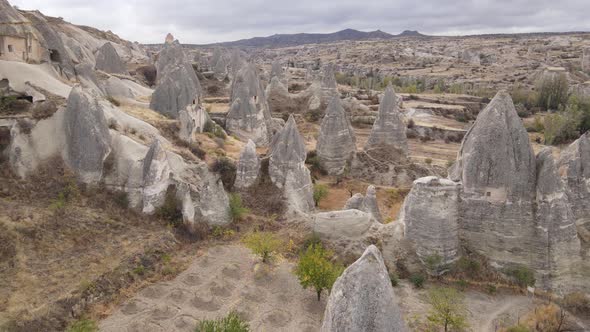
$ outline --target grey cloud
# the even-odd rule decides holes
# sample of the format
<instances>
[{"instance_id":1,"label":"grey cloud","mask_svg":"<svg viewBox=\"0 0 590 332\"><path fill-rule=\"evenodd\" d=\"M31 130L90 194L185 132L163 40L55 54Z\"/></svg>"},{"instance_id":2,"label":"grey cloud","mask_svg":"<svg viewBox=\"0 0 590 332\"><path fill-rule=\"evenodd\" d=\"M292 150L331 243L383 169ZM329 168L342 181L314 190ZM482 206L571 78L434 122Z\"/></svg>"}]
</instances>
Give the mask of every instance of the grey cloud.
<instances>
[{"instance_id":1,"label":"grey cloud","mask_svg":"<svg viewBox=\"0 0 590 332\"><path fill-rule=\"evenodd\" d=\"M407 29L416 30L429 34L468 34L481 33L590 30L590 22L587 18L588 0L425 0L420 1L380 0L361 1L355 0L302 0L280 1L258 0L243 1L229 0L130 0L102 0L98 1L76 0L12 0L11 3L25 9L38 9L48 15L60 16L73 23L87 25L114 32L126 39L148 43L161 42L167 32L171 32L184 43L207 43L270 35L276 33L319 32L331 32L346 28L365 30L380 29L393 34Z\"/></svg>"}]
</instances>

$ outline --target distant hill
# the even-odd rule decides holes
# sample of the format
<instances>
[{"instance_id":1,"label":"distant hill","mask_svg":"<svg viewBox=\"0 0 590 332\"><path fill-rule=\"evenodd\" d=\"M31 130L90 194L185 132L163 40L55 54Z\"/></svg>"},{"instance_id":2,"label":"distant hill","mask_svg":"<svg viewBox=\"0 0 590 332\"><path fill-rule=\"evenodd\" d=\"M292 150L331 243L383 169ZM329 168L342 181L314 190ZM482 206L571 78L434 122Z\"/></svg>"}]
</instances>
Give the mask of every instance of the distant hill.
<instances>
[{"instance_id":1,"label":"distant hill","mask_svg":"<svg viewBox=\"0 0 590 332\"><path fill-rule=\"evenodd\" d=\"M360 31L352 29L347 29L336 32L326 34L314 33L282 34L277 34L266 37L257 37L229 42L216 43L207 45L216 45L228 47L280 47L307 44L327 43L348 40L390 39L400 37L416 37L425 36L416 31L405 31L398 35L393 35L379 30L367 32Z\"/></svg>"}]
</instances>

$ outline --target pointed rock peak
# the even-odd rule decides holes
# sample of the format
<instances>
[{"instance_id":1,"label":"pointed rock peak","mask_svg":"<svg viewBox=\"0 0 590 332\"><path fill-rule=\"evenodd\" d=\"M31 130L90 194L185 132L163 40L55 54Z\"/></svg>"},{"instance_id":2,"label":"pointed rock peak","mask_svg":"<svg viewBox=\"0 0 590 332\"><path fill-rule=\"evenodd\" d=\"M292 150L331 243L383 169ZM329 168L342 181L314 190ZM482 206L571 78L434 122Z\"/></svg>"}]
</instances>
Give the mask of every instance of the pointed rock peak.
<instances>
[{"instance_id":1,"label":"pointed rock peak","mask_svg":"<svg viewBox=\"0 0 590 332\"><path fill-rule=\"evenodd\" d=\"M505 90L500 90L494 97L487 106L482 113L487 111L494 110L498 112L504 113L508 116L518 116L516 112L513 101L509 93Z\"/></svg>"},{"instance_id":2,"label":"pointed rock peak","mask_svg":"<svg viewBox=\"0 0 590 332\"><path fill-rule=\"evenodd\" d=\"M277 133L274 138L271 147L271 152L272 158L276 158L285 160L289 159L290 160L304 161L306 157L305 144L303 139L298 130L296 122L292 114L291 114L282 130Z\"/></svg>"},{"instance_id":3,"label":"pointed rock peak","mask_svg":"<svg viewBox=\"0 0 590 332\"><path fill-rule=\"evenodd\" d=\"M329 115L344 115L345 112L343 107L342 106L339 96L335 96L330 102L327 109L326 114Z\"/></svg>"},{"instance_id":4,"label":"pointed rock peak","mask_svg":"<svg viewBox=\"0 0 590 332\"><path fill-rule=\"evenodd\" d=\"M271 78L277 77L282 78L283 74L283 69L280 63L278 62L273 62L271 70Z\"/></svg>"},{"instance_id":5,"label":"pointed rock peak","mask_svg":"<svg viewBox=\"0 0 590 332\"><path fill-rule=\"evenodd\" d=\"M170 33L168 33L165 39L165 44L172 44L174 41L174 36Z\"/></svg>"},{"instance_id":6,"label":"pointed rock peak","mask_svg":"<svg viewBox=\"0 0 590 332\"><path fill-rule=\"evenodd\" d=\"M408 331L407 327L401 315L401 311L397 303L392 285L380 251L376 246L370 245L359 259L347 268L336 281L331 291L325 311L323 323L320 331L325 332L348 331Z\"/></svg>"},{"instance_id":7,"label":"pointed rock peak","mask_svg":"<svg viewBox=\"0 0 590 332\"><path fill-rule=\"evenodd\" d=\"M379 112L385 112L398 111L397 108L399 102L399 98L396 94L391 83L389 83L386 89L382 100L379 106Z\"/></svg>"}]
</instances>

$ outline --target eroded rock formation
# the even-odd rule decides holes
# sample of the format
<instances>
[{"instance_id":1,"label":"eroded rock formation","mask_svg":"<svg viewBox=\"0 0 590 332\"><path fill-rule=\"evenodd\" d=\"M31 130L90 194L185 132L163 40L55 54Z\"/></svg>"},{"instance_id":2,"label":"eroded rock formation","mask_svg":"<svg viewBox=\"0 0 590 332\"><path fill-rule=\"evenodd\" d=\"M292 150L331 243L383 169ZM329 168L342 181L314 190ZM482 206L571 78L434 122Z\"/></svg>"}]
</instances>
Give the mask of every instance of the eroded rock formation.
<instances>
[{"instance_id":1,"label":"eroded rock formation","mask_svg":"<svg viewBox=\"0 0 590 332\"><path fill-rule=\"evenodd\" d=\"M102 107L98 100L89 93L84 91L79 87L74 87L71 92L67 102L67 106L64 117L64 127L66 140L65 151L66 156L65 160L69 167L73 169L79 176L80 180L86 183L96 183L102 178L103 172L103 163L111 150L111 138Z\"/></svg>"},{"instance_id":2,"label":"eroded rock formation","mask_svg":"<svg viewBox=\"0 0 590 332\"><path fill-rule=\"evenodd\" d=\"M160 113L173 118L177 118L180 110L184 109L190 105L197 105L199 100L199 89L191 78L191 73L188 72L185 66L179 65L172 69L159 83L154 91L150 104L150 108Z\"/></svg>"},{"instance_id":3,"label":"eroded rock formation","mask_svg":"<svg viewBox=\"0 0 590 332\"><path fill-rule=\"evenodd\" d=\"M260 160L256 152L256 145L252 140L248 140L248 143L244 147L240 154L240 157L237 166L236 179L234 183L234 187L241 189L249 187L255 183L258 179L260 171Z\"/></svg>"},{"instance_id":4,"label":"eroded rock formation","mask_svg":"<svg viewBox=\"0 0 590 332\"><path fill-rule=\"evenodd\" d=\"M183 141L189 143L195 142L195 133L202 133L207 122L211 121L208 114L205 110L200 107L196 105L191 105L182 110L179 113L179 138Z\"/></svg>"},{"instance_id":5,"label":"eroded rock formation","mask_svg":"<svg viewBox=\"0 0 590 332\"><path fill-rule=\"evenodd\" d=\"M290 210L305 213L313 211L314 207L313 194L313 187L309 170L305 165L306 154L304 141L299 132L293 116L290 116L283 129L275 135L270 147L269 174L272 181L278 188L283 189L285 198Z\"/></svg>"},{"instance_id":6,"label":"eroded rock formation","mask_svg":"<svg viewBox=\"0 0 590 332\"><path fill-rule=\"evenodd\" d=\"M247 65L238 72L232 83L231 90L231 106L226 119L226 129L231 133L243 140L252 139L259 146L265 146L269 144L271 136L269 129L271 126L271 118L265 94L260 81L256 72L256 68L252 65Z\"/></svg>"},{"instance_id":7,"label":"eroded rock formation","mask_svg":"<svg viewBox=\"0 0 590 332\"><path fill-rule=\"evenodd\" d=\"M121 59L119 55L116 50L110 42L108 42L98 49L96 56L96 63L95 68L104 72L114 74L128 74L125 63Z\"/></svg>"},{"instance_id":8,"label":"eroded rock formation","mask_svg":"<svg viewBox=\"0 0 590 332\"><path fill-rule=\"evenodd\" d=\"M368 332L409 331L402 317L395 293L380 251L372 244L365 251L359 259L347 268L336 281L332 288L325 311L323 323L320 332L344 332L363 331Z\"/></svg>"},{"instance_id":9,"label":"eroded rock formation","mask_svg":"<svg viewBox=\"0 0 590 332\"><path fill-rule=\"evenodd\" d=\"M403 225L405 237L410 240L420 260L426 265L427 261L431 260L437 266L428 266L432 269L429 273L438 275L448 270L451 265L460 258L459 235L459 193L460 185L449 180L431 176L417 179L414 183L412 188L405 201L399 216L399 222Z\"/></svg>"},{"instance_id":10,"label":"eroded rock formation","mask_svg":"<svg viewBox=\"0 0 590 332\"><path fill-rule=\"evenodd\" d=\"M347 166L351 161L356 150L356 139L352 128L338 97L334 97L329 105L325 116L321 123L320 131L316 148L317 154L324 169L331 175L338 175L343 174Z\"/></svg>"},{"instance_id":11,"label":"eroded rock formation","mask_svg":"<svg viewBox=\"0 0 590 332\"><path fill-rule=\"evenodd\" d=\"M366 195L364 197L362 194L358 193L352 196L346 203L343 210L356 209L371 214L373 218L377 221L382 222L382 217L378 205L376 194L376 190L374 186L370 185L367 189Z\"/></svg>"},{"instance_id":12,"label":"eroded rock formation","mask_svg":"<svg viewBox=\"0 0 590 332\"><path fill-rule=\"evenodd\" d=\"M405 154L407 155L408 145L406 135L406 126L401 117L399 106L400 99L395 93L392 86L390 84L386 89L385 93L380 103L377 117L374 123L368 140L365 146L365 151L373 148L391 145L399 149Z\"/></svg>"},{"instance_id":13,"label":"eroded rock formation","mask_svg":"<svg viewBox=\"0 0 590 332\"><path fill-rule=\"evenodd\" d=\"M426 257L435 254L441 257L442 261L436 272L444 271L444 266L458 258L458 238L468 248L489 259L492 266L506 273L515 268L525 267L535 271L537 287L566 293L587 288L588 264L580 239L584 239L584 227L580 227L589 211L584 202L588 191L584 165L589 163L587 135L583 136L563 152L560 159L558 172L550 149L543 150L535 157L526 131L508 94L501 90L479 115L476 121L465 137L456 162L449 175L456 183L431 177L417 180L411 192L406 199L400 218L405 227L405 235L414 245L417 253L424 263ZM565 188L559 174L567 181Z\"/></svg>"}]
</instances>

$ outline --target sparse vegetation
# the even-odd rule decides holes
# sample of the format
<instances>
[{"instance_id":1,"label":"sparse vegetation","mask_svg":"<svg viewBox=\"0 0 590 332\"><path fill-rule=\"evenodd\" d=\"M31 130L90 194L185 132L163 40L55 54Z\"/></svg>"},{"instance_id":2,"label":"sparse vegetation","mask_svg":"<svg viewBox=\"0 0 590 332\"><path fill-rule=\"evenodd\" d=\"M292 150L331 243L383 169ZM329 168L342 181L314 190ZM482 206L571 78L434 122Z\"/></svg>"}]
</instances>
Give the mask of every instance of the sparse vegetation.
<instances>
[{"instance_id":1,"label":"sparse vegetation","mask_svg":"<svg viewBox=\"0 0 590 332\"><path fill-rule=\"evenodd\" d=\"M272 257L278 253L283 244L281 240L272 233L259 231L260 232L253 232L246 235L242 240L242 241L246 247L253 251L253 253L261 258L263 263L267 263Z\"/></svg>"},{"instance_id":2,"label":"sparse vegetation","mask_svg":"<svg viewBox=\"0 0 590 332\"><path fill-rule=\"evenodd\" d=\"M564 106L567 102L569 85L565 74L556 74L552 75L546 76L541 79L537 83L538 98L537 103L543 110L557 110Z\"/></svg>"},{"instance_id":3,"label":"sparse vegetation","mask_svg":"<svg viewBox=\"0 0 590 332\"><path fill-rule=\"evenodd\" d=\"M224 186L225 190L232 190L236 176L237 169L235 163L230 159L225 157L221 157L216 160L211 167L211 171L215 172L219 174Z\"/></svg>"},{"instance_id":4,"label":"sparse vegetation","mask_svg":"<svg viewBox=\"0 0 590 332\"><path fill-rule=\"evenodd\" d=\"M236 193L231 193L229 198L230 214L232 221L236 221L241 220L244 216L246 214L250 211L249 210L243 206L242 200L240 195Z\"/></svg>"},{"instance_id":5,"label":"sparse vegetation","mask_svg":"<svg viewBox=\"0 0 590 332\"><path fill-rule=\"evenodd\" d=\"M82 319L77 320L72 323L67 327L66 332L93 332L98 331L98 327L97 323L93 320L85 318L80 318Z\"/></svg>"},{"instance_id":6,"label":"sparse vegetation","mask_svg":"<svg viewBox=\"0 0 590 332\"><path fill-rule=\"evenodd\" d=\"M431 306L431 308L426 319L435 325L442 328L445 332L451 330L464 330L467 326L466 314L467 310L463 302L463 295L453 288L441 287L435 287L429 291L428 297L428 301Z\"/></svg>"},{"instance_id":7,"label":"sparse vegetation","mask_svg":"<svg viewBox=\"0 0 590 332\"><path fill-rule=\"evenodd\" d=\"M399 276L394 272L390 272L389 275L391 283L393 287L397 287L399 284Z\"/></svg>"},{"instance_id":8,"label":"sparse vegetation","mask_svg":"<svg viewBox=\"0 0 590 332\"><path fill-rule=\"evenodd\" d=\"M244 320L234 311L232 311L225 317L214 320L203 320L199 322L194 332L246 332L250 331L248 323Z\"/></svg>"},{"instance_id":9,"label":"sparse vegetation","mask_svg":"<svg viewBox=\"0 0 590 332\"><path fill-rule=\"evenodd\" d=\"M301 254L299 260L295 273L299 279L300 283L304 289L311 287L315 289L318 301L321 299L321 293L325 290L330 290L336 280L344 270L343 266L331 262L332 252L327 250L320 244L312 244Z\"/></svg>"},{"instance_id":10,"label":"sparse vegetation","mask_svg":"<svg viewBox=\"0 0 590 332\"><path fill-rule=\"evenodd\" d=\"M176 227L180 226L182 223L182 212L181 205L176 196L176 188L172 186L167 189L164 203L162 206L156 209L156 216L166 221L170 224Z\"/></svg>"},{"instance_id":11,"label":"sparse vegetation","mask_svg":"<svg viewBox=\"0 0 590 332\"><path fill-rule=\"evenodd\" d=\"M314 187L313 193L313 197L315 204L316 207L318 207L322 199L323 200L328 194L328 190L326 186L322 184L315 184Z\"/></svg>"},{"instance_id":12,"label":"sparse vegetation","mask_svg":"<svg viewBox=\"0 0 590 332\"><path fill-rule=\"evenodd\" d=\"M505 273L515 281L520 287L533 286L535 283L535 278L533 270L525 266L518 266L506 269Z\"/></svg>"},{"instance_id":13,"label":"sparse vegetation","mask_svg":"<svg viewBox=\"0 0 590 332\"><path fill-rule=\"evenodd\" d=\"M423 288L426 278L424 275L420 274L412 274L409 279L412 284L413 284L415 288Z\"/></svg>"}]
</instances>

